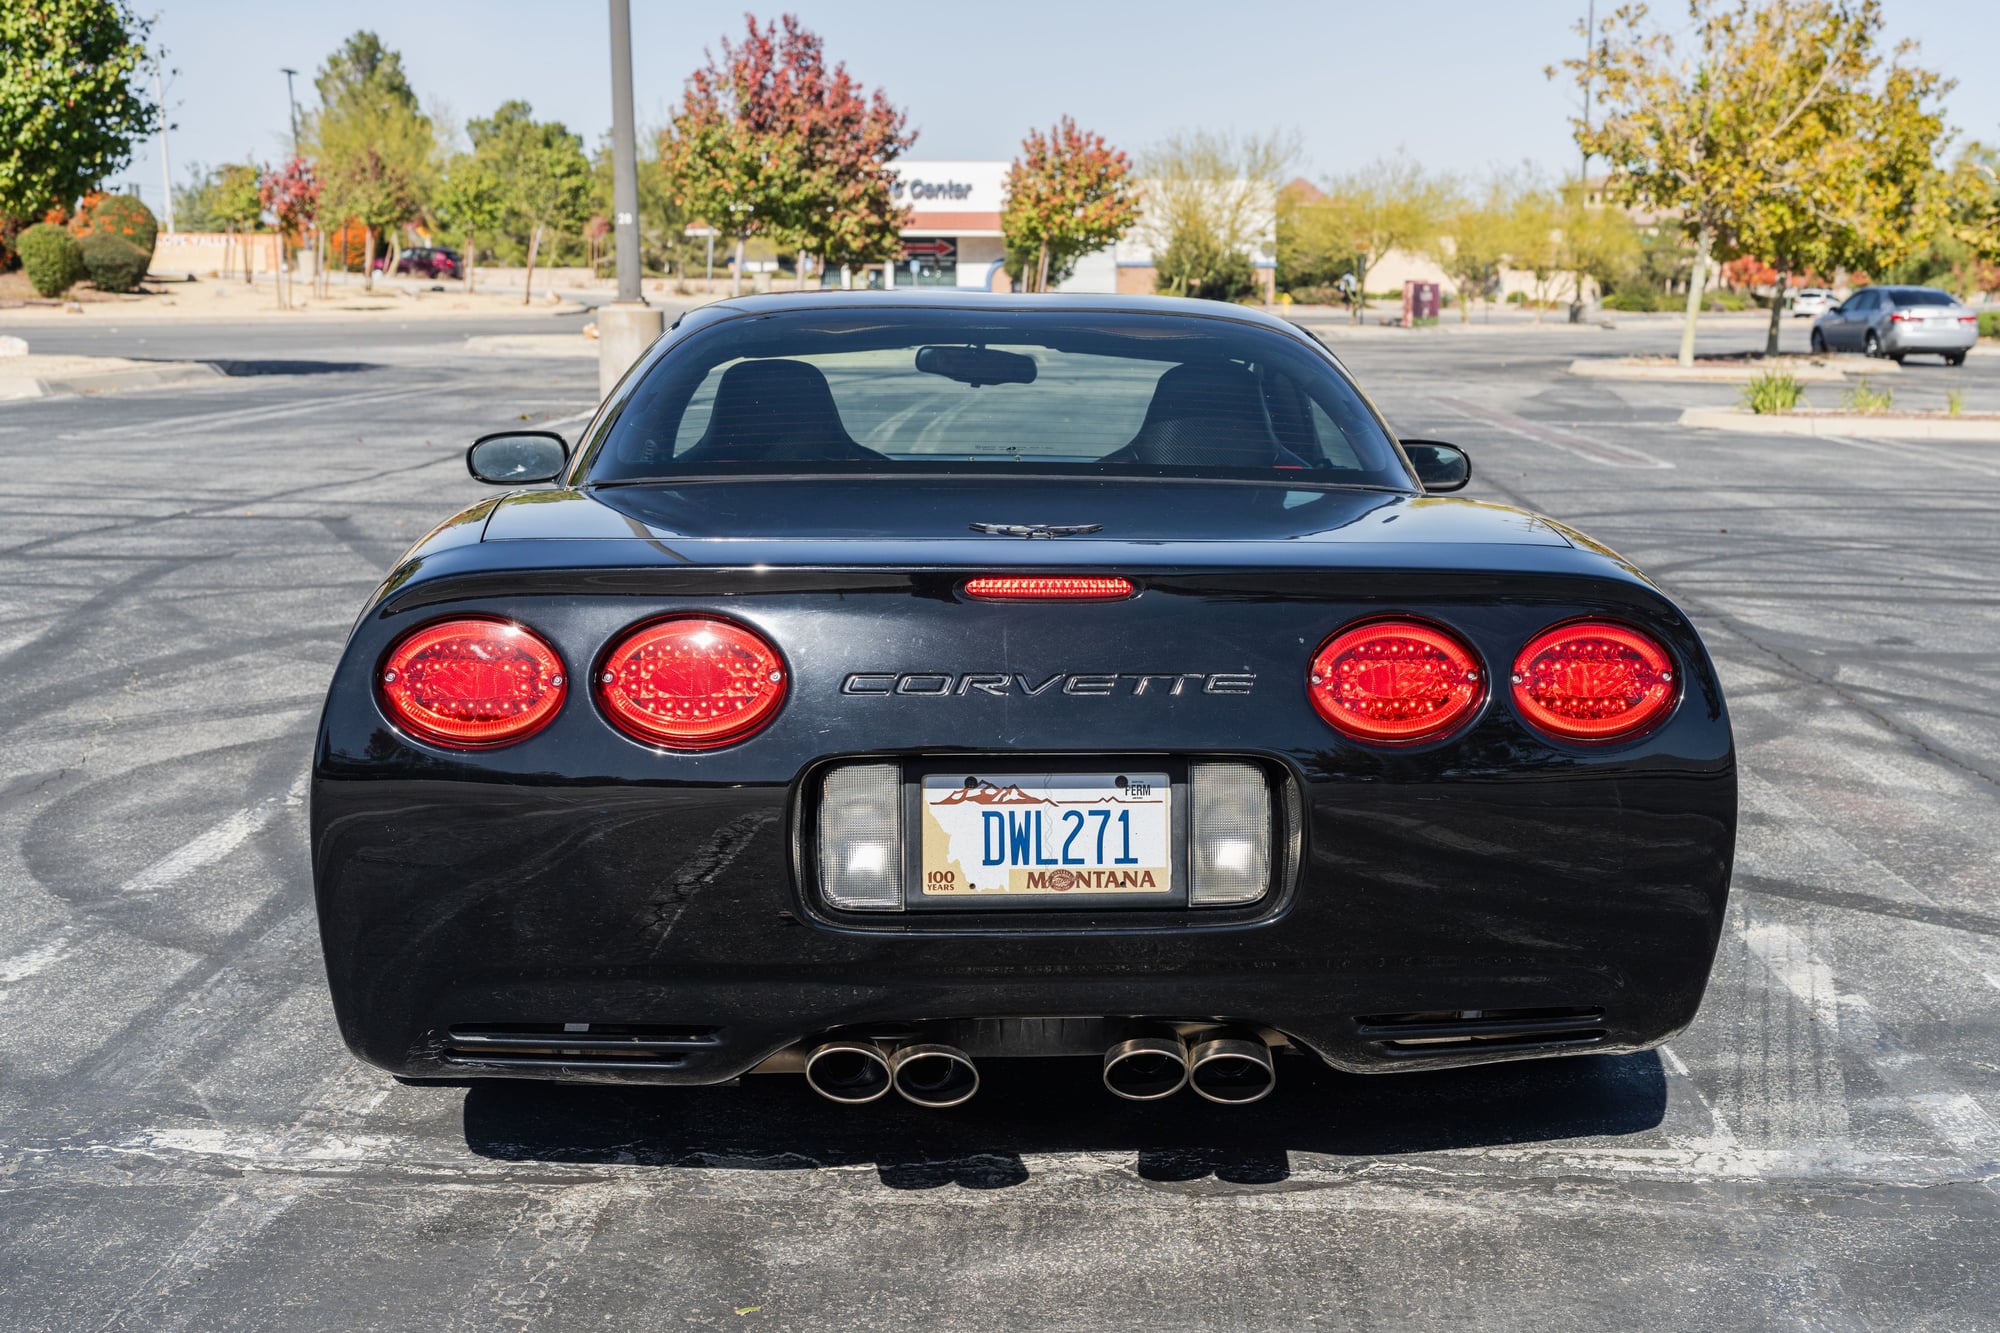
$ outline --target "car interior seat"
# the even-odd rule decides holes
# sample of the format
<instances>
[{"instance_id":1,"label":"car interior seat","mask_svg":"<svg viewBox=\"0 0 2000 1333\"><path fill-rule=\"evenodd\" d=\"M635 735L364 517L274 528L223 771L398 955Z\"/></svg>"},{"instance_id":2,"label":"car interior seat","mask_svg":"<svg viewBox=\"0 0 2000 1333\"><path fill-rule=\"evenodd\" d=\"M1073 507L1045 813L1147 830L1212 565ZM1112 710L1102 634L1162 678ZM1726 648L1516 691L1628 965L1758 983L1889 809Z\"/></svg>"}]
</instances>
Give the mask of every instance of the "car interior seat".
<instances>
[{"instance_id":1,"label":"car interior seat","mask_svg":"<svg viewBox=\"0 0 2000 1333\"><path fill-rule=\"evenodd\" d=\"M1103 461L1186 467L1244 468L1301 467L1301 461L1281 444L1273 430L1257 376L1246 367L1220 360L1183 363L1160 375L1144 420L1131 442Z\"/></svg>"},{"instance_id":2,"label":"car interior seat","mask_svg":"<svg viewBox=\"0 0 2000 1333\"><path fill-rule=\"evenodd\" d=\"M675 461L688 463L763 462L885 461L882 455L854 442L846 431L827 380L818 367L791 359L765 359L740 362L726 370L718 383L708 425L701 438Z\"/></svg>"}]
</instances>

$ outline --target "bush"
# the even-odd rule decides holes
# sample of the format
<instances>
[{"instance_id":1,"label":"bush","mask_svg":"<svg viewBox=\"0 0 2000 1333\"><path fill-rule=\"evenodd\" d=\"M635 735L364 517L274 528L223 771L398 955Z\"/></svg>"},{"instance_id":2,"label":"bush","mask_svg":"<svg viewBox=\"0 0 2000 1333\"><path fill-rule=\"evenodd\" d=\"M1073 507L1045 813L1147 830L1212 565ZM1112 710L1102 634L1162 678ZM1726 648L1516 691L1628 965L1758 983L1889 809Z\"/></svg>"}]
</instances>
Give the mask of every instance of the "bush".
<instances>
[{"instance_id":1,"label":"bush","mask_svg":"<svg viewBox=\"0 0 2000 1333\"><path fill-rule=\"evenodd\" d=\"M1780 414L1790 412L1803 402L1803 390L1798 380L1787 371L1769 371L1755 377L1746 384L1742 392L1743 403L1755 414Z\"/></svg>"},{"instance_id":2,"label":"bush","mask_svg":"<svg viewBox=\"0 0 2000 1333\"><path fill-rule=\"evenodd\" d=\"M114 235L139 249L150 259L156 245L158 223L151 211L135 196L114 194L102 196L71 220L68 228L80 242L92 235Z\"/></svg>"},{"instance_id":3,"label":"bush","mask_svg":"<svg viewBox=\"0 0 2000 1333\"><path fill-rule=\"evenodd\" d=\"M1660 294L1645 288L1622 288L1605 295L1601 304L1608 310L1631 313L1649 312L1661 309Z\"/></svg>"},{"instance_id":4,"label":"bush","mask_svg":"<svg viewBox=\"0 0 2000 1333\"><path fill-rule=\"evenodd\" d=\"M23 267L36 292L43 297L63 296L85 273L81 252L76 241L64 227L42 222L22 232L15 242Z\"/></svg>"},{"instance_id":5,"label":"bush","mask_svg":"<svg viewBox=\"0 0 2000 1333\"><path fill-rule=\"evenodd\" d=\"M2000 311L1981 311L1978 316L1978 333L1980 337L1989 338L2000 338Z\"/></svg>"},{"instance_id":6,"label":"bush","mask_svg":"<svg viewBox=\"0 0 2000 1333\"><path fill-rule=\"evenodd\" d=\"M112 293L130 293L144 281L150 261L150 253L121 236L107 232L99 232L85 236L79 244L84 268L93 284L101 291Z\"/></svg>"},{"instance_id":7,"label":"bush","mask_svg":"<svg viewBox=\"0 0 2000 1333\"><path fill-rule=\"evenodd\" d=\"M1234 302L1258 291L1255 269L1245 253L1229 250L1200 227L1186 226L1177 229L1156 261L1156 284L1166 294Z\"/></svg>"},{"instance_id":8,"label":"bush","mask_svg":"<svg viewBox=\"0 0 2000 1333\"><path fill-rule=\"evenodd\" d=\"M1707 308L1711 311L1730 312L1740 312L1750 307L1750 299L1740 294L1723 288L1709 292Z\"/></svg>"},{"instance_id":9,"label":"bush","mask_svg":"<svg viewBox=\"0 0 2000 1333\"><path fill-rule=\"evenodd\" d=\"M1841 406L1846 410L1864 414L1879 414L1889 411L1893 404L1893 389L1874 390L1866 379L1862 378L1843 394Z\"/></svg>"}]
</instances>

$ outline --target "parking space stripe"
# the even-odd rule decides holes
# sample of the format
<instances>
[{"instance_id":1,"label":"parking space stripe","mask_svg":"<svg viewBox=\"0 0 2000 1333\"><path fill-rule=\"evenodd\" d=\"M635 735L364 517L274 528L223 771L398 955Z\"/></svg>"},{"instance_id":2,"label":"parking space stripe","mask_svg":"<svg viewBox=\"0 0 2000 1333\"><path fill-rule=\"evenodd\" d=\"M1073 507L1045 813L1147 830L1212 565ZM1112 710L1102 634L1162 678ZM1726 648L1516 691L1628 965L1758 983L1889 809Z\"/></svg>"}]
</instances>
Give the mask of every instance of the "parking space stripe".
<instances>
[{"instance_id":1,"label":"parking space stripe","mask_svg":"<svg viewBox=\"0 0 2000 1333\"><path fill-rule=\"evenodd\" d=\"M1431 400L1467 417L1507 433L1551 446L1589 462L1608 467L1661 470L1675 468L1673 463L1634 447L1600 441L1563 428L1526 419L1499 409L1455 397L1442 396Z\"/></svg>"}]
</instances>

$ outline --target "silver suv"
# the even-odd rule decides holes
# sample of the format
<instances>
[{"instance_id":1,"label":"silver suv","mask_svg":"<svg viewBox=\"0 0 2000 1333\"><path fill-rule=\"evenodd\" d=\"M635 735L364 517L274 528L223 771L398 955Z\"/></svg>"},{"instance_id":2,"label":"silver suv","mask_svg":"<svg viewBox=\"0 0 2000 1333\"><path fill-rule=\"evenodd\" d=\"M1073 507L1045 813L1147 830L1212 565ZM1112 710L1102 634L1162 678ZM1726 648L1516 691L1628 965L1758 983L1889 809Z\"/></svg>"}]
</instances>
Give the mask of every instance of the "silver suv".
<instances>
[{"instance_id":1,"label":"silver suv","mask_svg":"<svg viewBox=\"0 0 2000 1333\"><path fill-rule=\"evenodd\" d=\"M1835 308L1818 317L1812 326L1811 345L1814 352L1859 351L1871 356L1886 356L1900 363L1912 353L1937 353L1950 365L1960 365L1977 339L1977 315L1947 292L1931 287L1871 286L1859 290Z\"/></svg>"}]
</instances>

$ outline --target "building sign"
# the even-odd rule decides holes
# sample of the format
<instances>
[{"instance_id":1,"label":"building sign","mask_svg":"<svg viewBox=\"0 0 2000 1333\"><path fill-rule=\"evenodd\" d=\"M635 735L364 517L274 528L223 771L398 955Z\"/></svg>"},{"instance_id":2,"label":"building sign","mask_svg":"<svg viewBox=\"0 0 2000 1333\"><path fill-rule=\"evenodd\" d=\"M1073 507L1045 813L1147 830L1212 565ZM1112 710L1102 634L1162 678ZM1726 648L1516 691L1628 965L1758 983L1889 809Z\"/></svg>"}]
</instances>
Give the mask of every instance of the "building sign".
<instances>
[{"instance_id":1,"label":"building sign","mask_svg":"<svg viewBox=\"0 0 2000 1333\"><path fill-rule=\"evenodd\" d=\"M911 201L927 201L940 200L963 201L972 197L976 187L972 183L953 180L936 181L919 178L914 178L907 181L899 179L893 188L892 194L899 203L907 196Z\"/></svg>"},{"instance_id":2,"label":"building sign","mask_svg":"<svg viewBox=\"0 0 2000 1333\"><path fill-rule=\"evenodd\" d=\"M1008 162L945 161L904 161L896 163L897 176L891 190L895 204L909 210L920 225L926 214L943 214L952 218L951 227L998 231L998 215L1003 205ZM969 215L993 215L972 224Z\"/></svg>"},{"instance_id":3,"label":"building sign","mask_svg":"<svg viewBox=\"0 0 2000 1333\"><path fill-rule=\"evenodd\" d=\"M905 240L902 244L903 255L907 258L925 258L938 265L956 265L957 245L953 240L942 238L926 238L918 240Z\"/></svg>"}]
</instances>

